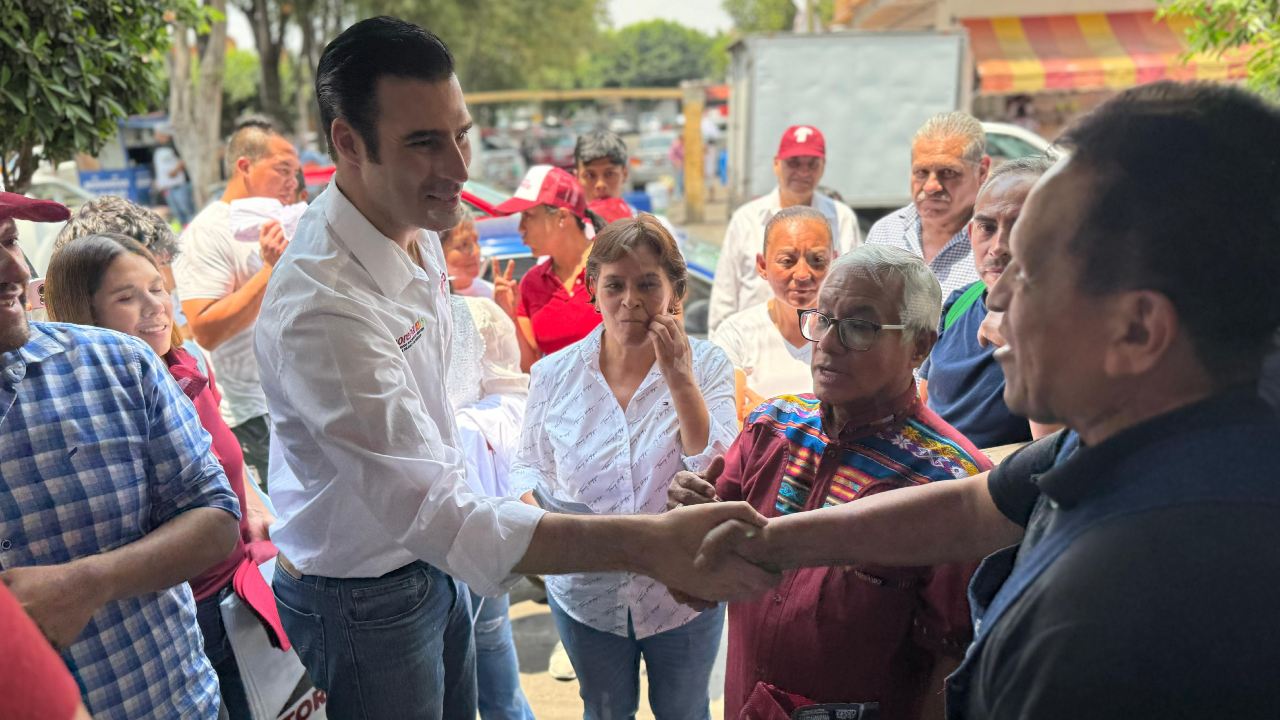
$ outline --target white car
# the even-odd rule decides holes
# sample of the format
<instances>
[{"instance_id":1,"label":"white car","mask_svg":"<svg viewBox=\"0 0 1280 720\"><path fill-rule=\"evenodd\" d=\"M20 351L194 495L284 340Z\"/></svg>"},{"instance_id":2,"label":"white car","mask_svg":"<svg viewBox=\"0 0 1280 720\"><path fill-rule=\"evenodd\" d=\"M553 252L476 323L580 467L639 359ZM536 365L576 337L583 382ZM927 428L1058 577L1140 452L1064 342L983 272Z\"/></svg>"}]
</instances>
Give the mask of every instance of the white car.
<instances>
[{"instance_id":1,"label":"white car","mask_svg":"<svg viewBox=\"0 0 1280 720\"><path fill-rule=\"evenodd\" d=\"M981 122L987 136L987 152L993 161L993 167L1007 160L1034 155L1044 155L1054 160L1062 158L1062 151L1039 135L1032 131L1017 125L998 122Z\"/></svg>"}]
</instances>

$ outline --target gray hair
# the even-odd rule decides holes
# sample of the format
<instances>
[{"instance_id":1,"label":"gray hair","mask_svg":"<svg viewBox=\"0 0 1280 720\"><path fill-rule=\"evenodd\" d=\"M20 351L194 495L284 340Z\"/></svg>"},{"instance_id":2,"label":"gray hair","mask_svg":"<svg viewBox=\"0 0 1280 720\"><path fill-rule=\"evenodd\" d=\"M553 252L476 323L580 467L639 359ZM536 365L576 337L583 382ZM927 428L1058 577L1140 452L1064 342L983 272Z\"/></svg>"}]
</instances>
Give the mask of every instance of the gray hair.
<instances>
[{"instance_id":1,"label":"gray hair","mask_svg":"<svg viewBox=\"0 0 1280 720\"><path fill-rule=\"evenodd\" d=\"M983 185L983 189L991 185L998 179L1002 177L1016 175L1033 177L1037 178L1045 174L1054 165L1055 161L1044 155L1034 155L1012 159L1002 163L991 170Z\"/></svg>"},{"instance_id":2,"label":"gray hair","mask_svg":"<svg viewBox=\"0 0 1280 720\"><path fill-rule=\"evenodd\" d=\"M579 136L576 142L574 152L575 166L581 166L606 157L613 164L627 166L628 160L628 153L626 145L618 135L606 130L595 130Z\"/></svg>"},{"instance_id":3,"label":"gray hair","mask_svg":"<svg viewBox=\"0 0 1280 720\"><path fill-rule=\"evenodd\" d=\"M910 343L923 333L936 332L940 321L942 297L940 284L926 263L919 257L903 249L888 245L873 244L860 246L852 252L839 256L829 268L828 279L843 270L869 277L882 287L895 275L902 280L902 296L900 304L900 323L907 327L902 334L903 343Z\"/></svg>"},{"instance_id":4,"label":"gray hair","mask_svg":"<svg viewBox=\"0 0 1280 720\"><path fill-rule=\"evenodd\" d=\"M941 140L955 138L961 138L966 141L963 156L964 161L979 163L986 153L986 134L980 122L968 113L954 111L933 115L921 126L912 138L912 146L923 140Z\"/></svg>"},{"instance_id":5,"label":"gray hair","mask_svg":"<svg viewBox=\"0 0 1280 720\"><path fill-rule=\"evenodd\" d=\"M84 202L68 220L56 238L54 247L55 253L71 241L84 236L116 233L127 236L146 247L162 265L169 263L178 252L176 237L172 229L155 212L117 196L101 196Z\"/></svg>"},{"instance_id":6,"label":"gray hair","mask_svg":"<svg viewBox=\"0 0 1280 720\"><path fill-rule=\"evenodd\" d=\"M785 224L790 225L799 224L806 221L820 221L825 228L828 243L834 246L833 230L829 218L812 206L798 205L785 208L772 216L765 226L762 253L767 252L769 238L777 226Z\"/></svg>"},{"instance_id":7,"label":"gray hair","mask_svg":"<svg viewBox=\"0 0 1280 720\"><path fill-rule=\"evenodd\" d=\"M229 178L234 174L236 163L242 156L255 163L270 154L269 143L272 137L279 135L277 128L267 117L255 115L251 115L240 119L228 141L224 159L225 175Z\"/></svg>"}]
</instances>

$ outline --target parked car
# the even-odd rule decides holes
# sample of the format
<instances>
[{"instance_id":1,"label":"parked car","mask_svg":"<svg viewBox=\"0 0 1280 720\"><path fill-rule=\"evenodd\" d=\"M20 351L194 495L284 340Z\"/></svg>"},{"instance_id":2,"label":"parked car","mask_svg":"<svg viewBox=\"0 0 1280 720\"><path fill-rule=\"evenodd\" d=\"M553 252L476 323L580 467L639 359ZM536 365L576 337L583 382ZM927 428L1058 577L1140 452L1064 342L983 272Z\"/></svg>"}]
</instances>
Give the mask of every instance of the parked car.
<instances>
[{"instance_id":1,"label":"parked car","mask_svg":"<svg viewBox=\"0 0 1280 720\"><path fill-rule=\"evenodd\" d=\"M635 189L642 190L647 183L659 180L665 177L674 177L675 171L669 156L670 149L676 138L675 131L664 131L640 136L637 148L630 158L630 181Z\"/></svg>"},{"instance_id":2,"label":"parked car","mask_svg":"<svg viewBox=\"0 0 1280 720\"><path fill-rule=\"evenodd\" d=\"M992 160L992 167L1008 160L1035 155L1045 155L1056 160L1061 156L1061 151L1044 138L1032 131L1017 125L998 122L982 122L987 138L987 151Z\"/></svg>"}]
</instances>

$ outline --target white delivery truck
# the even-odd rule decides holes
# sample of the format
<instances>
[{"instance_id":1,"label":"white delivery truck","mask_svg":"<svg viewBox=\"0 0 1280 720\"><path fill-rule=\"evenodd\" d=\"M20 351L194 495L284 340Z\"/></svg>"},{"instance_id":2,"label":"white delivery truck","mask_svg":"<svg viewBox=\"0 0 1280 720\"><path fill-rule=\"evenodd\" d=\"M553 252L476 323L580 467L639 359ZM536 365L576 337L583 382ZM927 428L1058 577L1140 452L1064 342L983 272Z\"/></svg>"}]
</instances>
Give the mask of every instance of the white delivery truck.
<instances>
[{"instance_id":1,"label":"white delivery truck","mask_svg":"<svg viewBox=\"0 0 1280 720\"><path fill-rule=\"evenodd\" d=\"M728 129L729 198L732 208L770 191L776 184L772 163L783 131L790 125L813 125L823 132L827 145L827 160L822 185L836 190L857 212L864 224L909 202L910 137L931 114L969 108L974 75L965 32L845 32L745 37L732 46L729 72L730 106Z\"/></svg>"}]
</instances>

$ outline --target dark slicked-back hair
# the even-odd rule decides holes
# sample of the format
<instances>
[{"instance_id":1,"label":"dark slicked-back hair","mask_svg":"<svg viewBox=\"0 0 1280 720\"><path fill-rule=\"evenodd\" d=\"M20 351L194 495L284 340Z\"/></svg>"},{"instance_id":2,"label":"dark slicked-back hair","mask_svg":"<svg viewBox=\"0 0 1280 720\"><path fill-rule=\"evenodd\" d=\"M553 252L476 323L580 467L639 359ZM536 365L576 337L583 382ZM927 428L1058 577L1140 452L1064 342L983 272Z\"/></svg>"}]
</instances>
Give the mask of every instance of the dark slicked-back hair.
<instances>
[{"instance_id":1,"label":"dark slicked-back hair","mask_svg":"<svg viewBox=\"0 0 1280 720\"><path fill-rule=\"evenodd\" d=\"M1092 170L1096 178L1090 204L1070 249L1080 264L1082 290L1095 293L1150 288L1170 298L1202 364L1220 386L1253 380L1280 321L1280 153L1280 110L1241 88L1207 83L1183 84L1167 81L1130 89L1104 104L1069 128L1059 142L1072 152L1071 162Z\"/></svg>"},{"instance_id":2,"label":"dark slicked-back hair","mask_svg":"<svg viewBox=\"0 0 1280 720\"><path fill-rule=\"evenodd\" d=\"M319 61L316 74L316 96L331 157L338 158L333 145L331 131L333 121L338 118L346 120L363 139L372 161L380 163L377 137L377 115L376 88L378 79L387 76L435 82L446 80L454 74L454 58L443 41L428 30L396 18L381 16L363 20L349 27L326 46Z\"/></svg>"}]
</instances>

